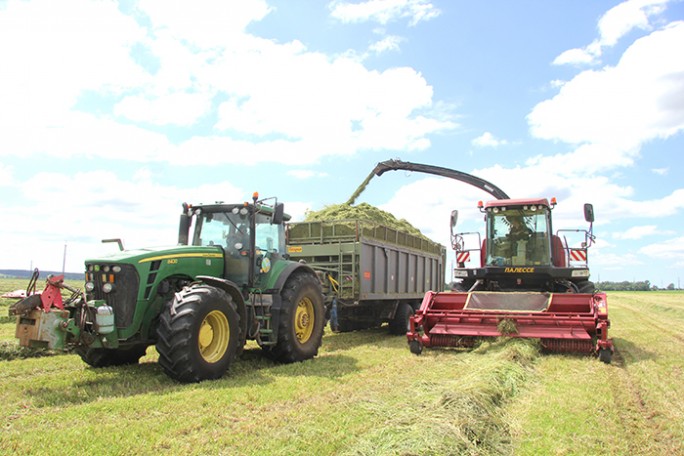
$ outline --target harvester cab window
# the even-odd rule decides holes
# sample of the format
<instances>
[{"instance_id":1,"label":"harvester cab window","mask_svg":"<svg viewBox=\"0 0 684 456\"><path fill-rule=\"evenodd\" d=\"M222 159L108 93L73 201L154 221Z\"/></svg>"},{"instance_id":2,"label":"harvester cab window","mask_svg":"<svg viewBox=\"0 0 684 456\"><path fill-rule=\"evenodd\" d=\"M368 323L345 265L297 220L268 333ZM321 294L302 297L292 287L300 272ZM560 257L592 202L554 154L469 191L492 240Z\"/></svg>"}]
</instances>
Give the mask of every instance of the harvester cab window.
<instances>
[{"instance_id":1,"label":"harvester cab window","mask_svg":"<svg viewBox=\"0 0 684 456\"><path fill-rule=\"evenodd\" d=\"M498 266L545 265L550 264L550 239L548 233L548 213L544 210L536 210L511 209L488 213L488 244L486 265Z\"/></svg>"}]
</instances>

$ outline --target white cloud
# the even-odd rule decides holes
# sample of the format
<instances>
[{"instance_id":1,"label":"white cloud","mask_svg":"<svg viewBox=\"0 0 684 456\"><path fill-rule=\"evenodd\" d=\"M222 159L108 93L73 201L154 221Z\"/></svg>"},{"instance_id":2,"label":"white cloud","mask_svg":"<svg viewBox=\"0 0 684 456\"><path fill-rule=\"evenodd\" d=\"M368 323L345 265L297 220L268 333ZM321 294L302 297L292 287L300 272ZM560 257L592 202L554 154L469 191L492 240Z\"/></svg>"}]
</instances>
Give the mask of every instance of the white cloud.
<instances>
[{"instance_id":1,"label":"white cloud","mask_svg":"<svg viewBox=\"0 0 684 456\"><path fill-rule=\"evenodd\" d=\"M427 21L437 17L442 13L428 0L368 0L357 3L351 3L343 1L334 1L330 3L331 12L331 16L345 22L358 22L375 21L381 24L386 24L390 22L405 18L409 18L409 25L413 26L422 21Z\"/></svg>"},{"instance_id":2,"label":"white cloud","mask_svg":"<svg viewBox=\"0 0 684 456\"><path fill-rule=\"evenodd\" d=\"M628 229L622 232L614 233L613 237L616 239L629 240L635 240L640 239L647 236L657 234L657 226L653 225L644 225L642 226L635 226Z\"/></svg>"},{"instance_id":3,"label":"white cloud","mask_svg":"<svg viewBox=\"0 0 684 456\"><path fill-rule=\"evenodd\" d=\"M660 261L664 261L675 260L677 266L684 266L684 237L679 237L662 241L662 242L652 244L642 247L639 252Z\"/></svg>"},{"instance_id":4,"label":"white cloud","mask_svg":"<svg viewBox=\"0 0 684 456\"><path fill-rule=\"evenodd\" d=\"M651 19L661 14L670 0L629 0L615 6L609 10L599 19L598 24L599 37L586 47L582 48L576 48L565 51L558 56L553 63L557 65L570 64L580 65L597 63L602 54L604 48L614 46L625 35L635 29L651 30Z\"/></svg>"},{"instance_id":5,"label":"white cloud","mask_svg":"<svg viewBox=\"0 0 684 456\"><path fill-rule=\"evenodd\" d=\"M4 165L0 162L0 187L8 187L13 185L13 171L12 167Z\"/></svg>"},{"instance_id":6,"label":"white cloud","mask_svg":"<svg viewBox=\"0 0 684 456\"><path fill-rule=\"evenodd\" d=\"M398 51L400 48L400 43L404 40L400 37L396 36L388 36L381 39L381 40L371 44L368 50L376 54L380 54L384 52L391 51Z\"/></svg>"},{"instance_id":7,"label":"white cloud","mask_svg":"<svg viewBox=\"0 0 684 456\"><path fill-rule=\"evenodd\" d=\"M245 163L244 152L258 152L250 162L286 161L286 152L294 152L288 160L292 164L312 164L325 155L352 155L362 150L420 150L429 147L431 134L453 129L457 126L433 104L433 90L422 75L412 68L389 68L381 72L368 69L359 60L342 55L334 58L309 50L299 41L280 43L246 34L245 27L269 14L271 8L262 0L232 2L203 0L200 4L141 2L132 16L112 3L79 0L63 5L43 0L28 3L11 0L0 12L0 42L21 42L23 47L7 46L0 48L3 71L0 75L0 124L10 127L1 136L0 155L64 157L116 157L120 160L186 162L188 153L208 158L214 152L219 163ZM168 128L190 126L216 118L212 131L203 131L203 138L183 137L184 132ZM399 11L418 14L427 3L409 1L401 3ZM136 53L144 52L155 64L138 65ZM388 50L397 42L388 39L382 43ZM192 148L207 145L207 150Z\"/></svg>"},{"instance_id":8,"label":"white cloud","mask_svg":"<svg viewBox=\"0 0 684 456\"><path fill-rule=\"evenodd\" d=\"M323 172L319 172L311 170L305 169L294 169L287 171L287 175L289 175L298 179L303 180L312 178L316 177L320 178L321 177L327 177L329 173Z\"/></svg>"},{"instance_id":9,"label":"white cloud","mask_svg":"<svg viewBox=\"0 0 684 456\"><path fill-rule=\"evenodd\" d=\"M630 161L639 152L635 149L646 141L656 138L667 138L684 129L684 105L677 102L684 88L684 59L676 58L684 45L684 22L675 22L662 29L638 40L627 49L617 66L604 68L598 71L584 71L563 86L555 97L538 104L527 117L533 135L539 138L563 141L569 143L592 143L599 146L594 153L599 153L602 146L621 161Z\"/></svg>"},{"instance_id":10,"label":"white cloud","mask_svg":"<svg viewBox=\"0 0 684 456\"><path fill-rule=\"evenodd\" d=\"M508 144L508 141L496 138L493 134L489 132L485 132L480 136L472 140L472 144L477 147L491 147L495 148L504 145Z\"/></svg>"},{"instance_id":11,"label":"white cloud","mask_svg":"<svg viewBox=\"0 0 684 456\"><path fill-rule=\"evenodd\" d=\"M151 99L145 96L129 96L122 99L114 108L114 114L134 121L162 125L190 126L196 123L201 116L207 113L211 107L211 94L199 93L176 92Z\"/></svg>"},{"instance_id":12,"label":"white cloud","mask_svg":"<svg viewBox=\"0 0 684 456\"><path fill-rule=\"evenodd\" d=\"M662 176L664 176L668 174L669 172L669 168L654 168L650 170L655 174Z\"/></svg>"},{"instance_id":13,"label":"white cloud","mask_svg":"<svg viewBox=\"0 0 684 456\"><path fill-rule=\"evenodd\" d=\"M64 242L68 244L67 271L81 271L84 259L116 251L114 246L101 244L101 238L122 238L127 249L164 245L175 245L177 241L177 224L182 202L194 203L211 202L221 199L228 201L243 201L249 193L224 181L220 184L184 187L176 187L155 183L150 169L131 170L132 178L122 179L108 171L78 172L73 174L39 173L16 188L28 203L13 209L13 216L18 220L36 220L35 208L40 208L39 230L20 224L6 226L0 241L0 267L29 267L28 260L33 259L44 259L35 265L42 269L61 270ZM26 265L17 265L17 259L26 258Z\"/></svg>"}]
</instances>

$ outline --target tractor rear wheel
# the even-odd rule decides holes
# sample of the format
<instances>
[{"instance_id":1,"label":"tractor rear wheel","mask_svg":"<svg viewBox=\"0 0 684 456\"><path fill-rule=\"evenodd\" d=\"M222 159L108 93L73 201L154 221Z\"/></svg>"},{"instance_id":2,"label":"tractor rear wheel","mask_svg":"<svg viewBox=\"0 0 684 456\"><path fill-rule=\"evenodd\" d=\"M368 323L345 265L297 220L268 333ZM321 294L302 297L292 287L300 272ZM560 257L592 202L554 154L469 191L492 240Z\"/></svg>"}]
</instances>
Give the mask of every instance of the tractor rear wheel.
<instances>
[{"instance_id":1,"label":"tractor rear wheel","mask_svg":"<svg viewBox=\"0 0 684 456\"><path fill-rule=\"evenodd\" d=\"M389 326L390 334L397 335L405 335L410 329L410 325L409 321L410 317L414 314L414 310L408 303L404 302L400 302L397 307L394 318L390 321Z\"/></svg>"},{"instance_id":2,"label":"tractor rear wheel","mask_svg":"<svg viewBox=\"0 0 684 456\"><path fill-rule=\"evenodd\" d=\"M215 379L223 376L236 355L239 336L239 317L230 295L221 289L204 284L195 284L185 288L176 294L169 307L161 314L159 326L157 331L158 339L156 347L159 354L159 364L170 377L182 382L197 382L209 379Z\"/></svg>"},{"instance_id":3,"label":"tractor rear wheel","mask_svg":"<svg viewBox=\"0 0 684 456\"><path fill-rule=\"evenodd\" d=\"M278 330L278 339L276 344L266 352L272 358L281 362L296 362L310 359L317 355L322 339L325 322L325 311L319 280L314 276L307 273L295 273L287 281L281 292L282 306L280 310Z\"/></svg>"},{"instance_id":4,"label":"tractor rear wheel","mask_svg":"<svg viewBox=\"0 0 684 456\"><path fill-rule=\"evenodd\" d=\"M147 345L136 345L129 348L114 349L98 348L77 347L75 351L86 364L96 368L112 366L116 366L133 364L137 364L140 358L146 354Z\"/></svg>"},{"instance_id":5,"label":"tractor rear wheel","mask_svg":"<svg viewBox=\"0 0 684 456\"><path fill-rule=\"evenodd\" d=\"M595 285L593 282L589 281L581 281L576 284L578 289L578 293L593 294L595 291Z\"/></svg>"}]
</instances>

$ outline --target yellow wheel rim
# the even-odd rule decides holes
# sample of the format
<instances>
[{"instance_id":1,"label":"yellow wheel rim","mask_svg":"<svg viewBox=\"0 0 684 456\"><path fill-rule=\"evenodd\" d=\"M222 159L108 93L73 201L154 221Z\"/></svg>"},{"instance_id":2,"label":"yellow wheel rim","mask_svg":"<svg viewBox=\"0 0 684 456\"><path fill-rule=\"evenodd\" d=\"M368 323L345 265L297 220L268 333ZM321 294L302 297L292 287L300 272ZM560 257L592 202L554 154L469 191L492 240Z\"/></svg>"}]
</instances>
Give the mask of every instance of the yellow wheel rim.
<instances>
[{"instance_id":1,"label":"yellow wheel rim","mask_svg":"<svg viewBox=\"0 0 684 456\"><path fill-rule=\"evenodd\" d=\"M230 328L225 314L215 309L207 315L202 322L199 330L198 341L199 350L202 357L207 363L214 363L223 358L228 348L230 337Z\"/></svg>"},{"instance_id":2,"label":"yellow wheel rim","mask_svg":"<svg viewBox=\"0 0 684 456\"><path fill-rule=\"evenodd\" d=\"M308 297L304 297L297 304L295 315L295 332L297 340L302 344L307 342L312 336L315 320L315 316L313 303Z\"/></svg>"}]
</instances>

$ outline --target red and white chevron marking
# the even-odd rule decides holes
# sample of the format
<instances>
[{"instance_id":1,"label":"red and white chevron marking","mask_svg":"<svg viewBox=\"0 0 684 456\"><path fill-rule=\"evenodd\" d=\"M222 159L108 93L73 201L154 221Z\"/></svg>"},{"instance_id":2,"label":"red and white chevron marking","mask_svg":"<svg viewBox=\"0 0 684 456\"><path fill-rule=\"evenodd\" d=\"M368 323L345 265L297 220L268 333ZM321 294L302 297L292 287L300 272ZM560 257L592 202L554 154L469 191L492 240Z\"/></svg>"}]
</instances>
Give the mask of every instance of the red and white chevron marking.
<instances>
[{"instance_id":1,"label":"red and white chevron marking","mask_svg":"<svg viewBox=\"0 0 684 456\"><path fill-rule=\"evenodd\" d=\"M587 254L586 250L572 249L570 251L570 260L573 261L582 262L586 262L587 260Z\"/></svg>"},{"instance_id":2,"label":"red and white chevron marking","mask_svg":"<svg viewBox=\"0 0 684 456\"><path fill-rule=\"evenodd\" d=\"M464 252L459 252L457 255L457 263L461 264L462 263L468 262L470 259L470 252L468 251Z\"/></svg>"}]
</instances>

